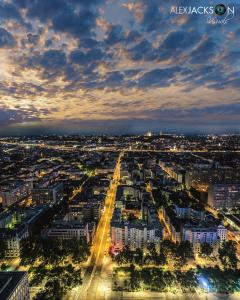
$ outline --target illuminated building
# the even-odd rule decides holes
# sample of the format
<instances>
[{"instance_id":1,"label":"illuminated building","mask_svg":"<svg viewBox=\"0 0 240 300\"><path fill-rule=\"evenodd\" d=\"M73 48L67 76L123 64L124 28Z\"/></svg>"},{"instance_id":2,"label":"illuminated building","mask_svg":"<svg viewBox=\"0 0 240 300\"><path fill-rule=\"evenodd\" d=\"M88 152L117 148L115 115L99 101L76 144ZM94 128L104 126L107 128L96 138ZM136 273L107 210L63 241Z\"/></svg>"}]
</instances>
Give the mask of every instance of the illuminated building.
<instances>
[{"instance_id":1,"label":"illuminated building","mask_svg":"<svg viewBox=\"0 0 240 300\"><path fill-rule=\"evenodd\" d=\"M25 208L25 209L12 212L3 213L0 217L0 236L1 242L5 242L7 247L5 255L10 258L19 257L21 245L21 241L26 238L31 234L31 228L45 210L46 209L40 208Z\"/></svg>"},{"instance_id":2,"label":"illuminated building","mask_svg":"<svg viewBox=\"0 0 240 300\"><path fill-rule=\"evenodd\" d=\"M8 207L30 195L30 194L32 187L32 182L30 181L16 180L14 181L10 181L6 184L3 184L0 188L0 200L2 200L2 203L4 207Z\"/></svg>"},{"instance_id":3,"label":"illuminated building","mask_svg":"<svg viewBox=\"0 0 240 300\"><path fill-rule=\"evenodd\" d=\"M32 201L37 204L40 205L50 205L50 206L60 202L63 198L63 184L61 183L57 183L53 185L46 187L37 187L33 189L32 190Z\"/></svg>"},{"instance_id":4,"label":"illuminated building","mask_svg":"<svg viewBox=\"0 0 240 300\"><path fill-rule=\"evenodd\" d=\"M208 195L208 204L213 207L217 209L240 207L240 184L214 184L209 186Z\"/></svg>"}]
</instances>

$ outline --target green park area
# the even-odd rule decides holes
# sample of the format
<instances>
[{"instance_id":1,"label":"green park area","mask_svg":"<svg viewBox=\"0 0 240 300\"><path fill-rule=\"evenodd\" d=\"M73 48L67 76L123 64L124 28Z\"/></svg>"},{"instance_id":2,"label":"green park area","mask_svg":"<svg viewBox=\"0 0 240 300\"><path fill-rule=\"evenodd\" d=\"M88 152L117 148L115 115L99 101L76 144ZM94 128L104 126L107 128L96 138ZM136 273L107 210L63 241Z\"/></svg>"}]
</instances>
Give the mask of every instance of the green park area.
<instances>
[{"instance_id":1,"label":"green park area","mask_svg":"<svg viewBox=\"0 0 240 300\"><path fill-rule=\"evenodd\" d=\"M211 252L208 247L203 246L198 258L194 256L189 242L184 242L176 244L168 240L161 241L160 250L155 248L151 243L146 251L142 251L141 249L131 250L126 246L121 253L112 258L116 264L113 277L113 290L119 291L135 291L146 290L162 292L173 292L177 291L188 292L212 292L227 293L240 292L240 271L237 267L236 246L232 241L225 242L219 249L218 254L217 261L210 260ZM197 264L200 260L207 261L212 261L209 267L204 262L203 266Z\"/></svg>"}]
</instances>

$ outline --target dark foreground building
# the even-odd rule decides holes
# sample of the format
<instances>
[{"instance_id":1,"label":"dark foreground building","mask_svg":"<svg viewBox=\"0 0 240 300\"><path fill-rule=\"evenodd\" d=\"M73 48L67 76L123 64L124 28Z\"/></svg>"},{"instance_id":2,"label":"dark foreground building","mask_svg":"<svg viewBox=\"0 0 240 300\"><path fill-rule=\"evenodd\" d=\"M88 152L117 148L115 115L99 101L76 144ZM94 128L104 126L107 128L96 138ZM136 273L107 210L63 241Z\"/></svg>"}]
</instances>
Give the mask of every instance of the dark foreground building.
<instances>
[{"instance_id":1,"label":"dark foreground building","mask_svg":"<svg viewBox=\"0 0 240 300\"><path fill-rule=\"evenodd\" d=\"M26 272L0 272L0 299L3 300L30 300L29 287L28 281L27 274Z\"/></svg>"}]
</instances>

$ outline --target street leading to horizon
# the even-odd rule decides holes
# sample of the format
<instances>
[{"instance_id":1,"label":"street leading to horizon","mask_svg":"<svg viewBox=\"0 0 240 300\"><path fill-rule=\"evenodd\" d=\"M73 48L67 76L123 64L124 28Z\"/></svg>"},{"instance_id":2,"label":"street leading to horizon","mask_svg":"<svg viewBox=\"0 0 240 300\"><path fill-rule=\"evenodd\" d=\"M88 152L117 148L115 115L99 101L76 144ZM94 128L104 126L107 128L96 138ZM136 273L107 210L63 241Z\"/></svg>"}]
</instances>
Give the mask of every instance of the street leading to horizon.
<instances>
[{"instance_id":1,"label":"street leading to horizon","mask_svg":"<svg viewBox=\"0 0 240 300\"><path fill-rule=\"evenodd\" d=\"M95 235L91 249L91 255L89 259L89 262L83 277L83 284L79 287L75 289L69 299L76 300L101 299L99 293L106 292L102 290L101 281L101 273L103 265L103 261L108 251L107 244L108 246L108 236L110 239L110 223L114 207L116 192L118 184L120 177L120 165L122 153L120 153L116 164L114 173L113 178L106 196L105 203L104 211L99 222Z\"/></svg>"}]
</instances>

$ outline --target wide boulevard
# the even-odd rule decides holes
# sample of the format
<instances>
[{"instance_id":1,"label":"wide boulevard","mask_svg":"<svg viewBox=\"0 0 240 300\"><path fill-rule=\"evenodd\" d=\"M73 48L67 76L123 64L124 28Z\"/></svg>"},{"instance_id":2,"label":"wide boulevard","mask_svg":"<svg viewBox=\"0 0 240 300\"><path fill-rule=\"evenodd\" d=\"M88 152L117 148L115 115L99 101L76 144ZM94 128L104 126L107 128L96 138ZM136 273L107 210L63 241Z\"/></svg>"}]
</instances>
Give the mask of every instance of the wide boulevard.
<instances>
[{"instance_id":1,"label":"wide boulevard","mask_svg":"<svg viewBox=\"0 0 240 300\"><path fill-rule=\"evenodd\" d=\"M108 251L108 243L110 235L110 223L112 216L114 208L115 197L118 184L120 177L120 163L122 154L120 153L119 157L117 161L112 181L110 187L106 196L105 202L104 211L99 222L95 235L91 249L91 254L88 265L85 271L83 278L83 284L79 287L74 290L68 299L79 300L90 300L99 299L99 293L102 292L101 283L101 275L104 258L105 258Z\"/></svg>"}]
</instances>

